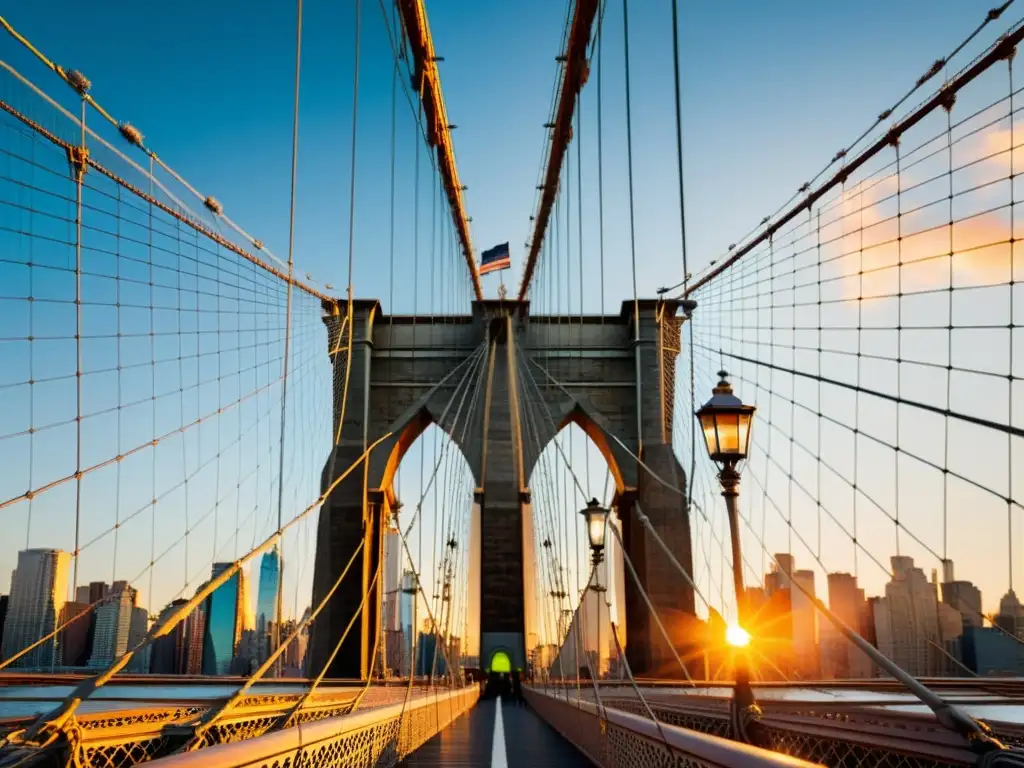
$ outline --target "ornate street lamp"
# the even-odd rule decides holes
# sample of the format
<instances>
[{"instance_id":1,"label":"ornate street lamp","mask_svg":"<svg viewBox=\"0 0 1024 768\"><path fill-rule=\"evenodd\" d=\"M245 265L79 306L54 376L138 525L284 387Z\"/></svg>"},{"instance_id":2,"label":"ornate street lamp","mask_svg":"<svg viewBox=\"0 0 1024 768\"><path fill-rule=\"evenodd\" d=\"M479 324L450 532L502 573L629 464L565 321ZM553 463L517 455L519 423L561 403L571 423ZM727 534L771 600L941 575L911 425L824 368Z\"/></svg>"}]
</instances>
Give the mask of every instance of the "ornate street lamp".
<instances>
[{"instance_id":1,"label":"ornate street lamp","mask_svg":"<svg viewBox=\"0 0 1024 768\"><path fill-rule=\"evenodd\" d=\"M726 502L731 534L734 585L741 627L745 620L743 580L738 509L738 500L740 475L736 466L748 456L753 417L756 407L743 404L741 400L733 394L732 386L727 379L728 373L719 370L720 381L714 389L712 398L695 413L700 422L709 456L720 466L719 479Z\"/></svg>"},{"instance_id":2,"label":"ornate street lamp","mask_svg":"<svg viewBox=\"0 0 1024 768\"><path fill-rule=\"evenodd\" d=\"M735 649L736 681L732 703L733 716L741 740L751 742L746 721L759 713L749 682L749 671L744 647L749 643L750 636L745 626L747 617L740 539L738 504L740 474L736 466L748 456L755 407L744 404L734 393L724 370L719 372L720 380L713 390L713 397L695 413L700 422L709 456L719 467L719 480L726 503L730 527L734 586L737 604L738 625L727 629L726 642Z\"/></svg>"},{"instance_id":3,"label":"ornate street lamp","mask_svg":"<svg viewBox=\"0 0 1024 768\"><path fill-rule=\"evenodd\" d=\"M595 565L602 561L606 535L607 521L609 510L598 502L596 498L592 498L584 509L580 510L580 514L584 516L591 549L593 561Z\"/></svg>"},{"instance_id":4,"label":"ornate street lamp","mask_svg":"<svg viewBox=\"0 0 1024 768\"><path fill-rule=\"evenodd\" d=\"M744 405L740 399L733 394L732 386L727 379L728 374L725 370L717 372L721 379L713 391L713 396L696 414L701 424L710 458L723 468L735 465L746 458L748 453L753 415L756 410L755 406Z\"/></svg>"},{"instance_id":5,"label":"ornate street lamp","mask_svg":"<svg viewBox=\"0 0 1024 768\"><path fill-rule=\"evenodd\" d=\"M601 644L601 593L605 591L600 581L600 572L597 567L603 560L603 554L605 546L609 509L601 505L596 498L592 498L580 513L584 518L592 554L594 569L586 590L595 592L598 603L597 632L597 669L593 668L592 662L588 661L592 676L596 679L600 679L602 675Z\"/></svg>"}]
</instances>

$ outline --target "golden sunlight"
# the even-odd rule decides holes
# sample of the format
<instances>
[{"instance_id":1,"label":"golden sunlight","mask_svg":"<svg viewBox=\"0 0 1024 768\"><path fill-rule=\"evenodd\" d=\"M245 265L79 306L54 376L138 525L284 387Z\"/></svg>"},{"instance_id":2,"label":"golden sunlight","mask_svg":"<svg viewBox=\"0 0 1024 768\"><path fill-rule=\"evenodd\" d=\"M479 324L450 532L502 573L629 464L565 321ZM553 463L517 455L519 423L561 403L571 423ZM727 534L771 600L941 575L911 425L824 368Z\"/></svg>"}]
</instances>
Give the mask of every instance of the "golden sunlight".
<instances>
[{"instance_id":1,"label":"golden sunlight","mask_svg":"<svg viewBox=\"0 0 1024 768\"><path fill-rule=\"evenodd\" d=\"M750 643L751 637L747 631L738 625L729 625L726 631L726 641L728 645L738 648L746 647Z\"/></svg>"}]
</instances>

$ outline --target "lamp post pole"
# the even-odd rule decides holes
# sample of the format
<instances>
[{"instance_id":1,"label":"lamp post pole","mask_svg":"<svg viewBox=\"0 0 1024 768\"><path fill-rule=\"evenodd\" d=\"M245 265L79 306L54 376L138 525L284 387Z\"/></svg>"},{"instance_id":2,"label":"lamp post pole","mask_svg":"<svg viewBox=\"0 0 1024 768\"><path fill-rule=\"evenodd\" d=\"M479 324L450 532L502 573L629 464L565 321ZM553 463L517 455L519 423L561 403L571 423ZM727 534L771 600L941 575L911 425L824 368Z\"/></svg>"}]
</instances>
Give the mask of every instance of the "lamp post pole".
<instances>
[{"instance_id":1,"label":"lamp post pole","mask_svg":"<svg viewBox=\"0 0 1024 768\"><path fill-rule=\"evenodd\" d=\"M746 629L747 615L740 540L739 517L738 504L740 477L734 463L725 463L719 474L719 479L722 489L722 495L725 499L730 529L732 564L734 587L737 604L737 612L739 625Z\"/></svg>"},{"instance_id":2,"label":"lamp post pole","mask_svg":"<svg viewBox=\"0 0 1024 768\"><path fill-rule=\"evenodd\" d=\"M596 650L596 669L591 669L597 681L601 679L602 665L603 660L602 655L601 634L602 620L601 610L603 599L603 593L606 592L606 587L601 584L600 572L599 567L604 559L602 550L595 549L592 554L594 569L594 585L590 588L595 594L595 599L597 607Z\"/></svg>"},{"instance_id":3,"label":"lamp post pole","mask_svg":"<svg viewBox=\"0 0 1024 768\"><path fill-rule=\"evenodd\" d=\"M719 479L722 489L722 495L725 499L730 529L733 579L737 608L738 624L746 631L748 627L748 616L742 566L738 504L740 475L733 462L726 462L719 474ZM734 666L735 686L731 716L735 733L745 742L751 741L745 722L745 715L760 713L750 685L750 674L746 648L735 648L734 653Z\"/></svg>"}]
</instances>

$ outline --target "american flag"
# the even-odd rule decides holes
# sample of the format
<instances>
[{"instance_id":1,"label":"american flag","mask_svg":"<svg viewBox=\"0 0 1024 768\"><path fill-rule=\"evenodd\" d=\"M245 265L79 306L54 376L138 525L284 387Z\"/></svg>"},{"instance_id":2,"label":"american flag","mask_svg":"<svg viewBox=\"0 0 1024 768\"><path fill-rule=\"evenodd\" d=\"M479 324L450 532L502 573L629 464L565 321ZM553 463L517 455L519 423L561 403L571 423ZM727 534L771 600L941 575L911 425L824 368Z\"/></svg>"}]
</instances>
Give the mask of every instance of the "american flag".
<instances>
[{"instance_id":1,"label":"american flag","mask_svg":"<svg viewBox=\"0 0 1024 768\"><path fill-rule=\"evenodd\" d=\"M483 252L481 256L479 271L481 275L491 272L510 268L509 242L506 242Z\"/></svg>"}]
</instances>

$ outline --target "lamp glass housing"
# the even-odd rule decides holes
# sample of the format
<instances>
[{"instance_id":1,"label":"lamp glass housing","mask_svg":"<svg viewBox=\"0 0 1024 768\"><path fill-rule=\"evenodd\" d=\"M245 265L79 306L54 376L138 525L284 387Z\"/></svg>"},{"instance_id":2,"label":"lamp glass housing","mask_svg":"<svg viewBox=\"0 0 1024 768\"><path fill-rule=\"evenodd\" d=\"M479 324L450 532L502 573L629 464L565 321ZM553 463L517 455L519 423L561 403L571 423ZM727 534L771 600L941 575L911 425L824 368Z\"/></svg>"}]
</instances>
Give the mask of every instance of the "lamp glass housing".
<instances>
[{"instance_id":1,"label":"lamp glass housing","mask_svg":"<svg viewBox=\"0 0 1024 768\"><path fill-rule=\"evenodd\" d=\"M606 535L609 510L601 505L596 499L592 499L584 509L580 510L580 514L584 516L591 549L596 552L602 551L605 546Z\"/></svg>"},{"instance_id":2,"label":"lamp glass housing","mask_svg":"<svg viewBox=\"0 0 1024 768\"><path fill-rule=\"evenodd\" d=\"M734 395L723 370L720 374L722 379L713 391L713 396L696 414L700 422L709 456L713 460L721 464L736 463L745 459L748 455L753 417L756 407L745 405Z\"/></svg>"}]
</instances>

